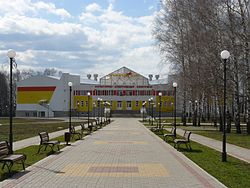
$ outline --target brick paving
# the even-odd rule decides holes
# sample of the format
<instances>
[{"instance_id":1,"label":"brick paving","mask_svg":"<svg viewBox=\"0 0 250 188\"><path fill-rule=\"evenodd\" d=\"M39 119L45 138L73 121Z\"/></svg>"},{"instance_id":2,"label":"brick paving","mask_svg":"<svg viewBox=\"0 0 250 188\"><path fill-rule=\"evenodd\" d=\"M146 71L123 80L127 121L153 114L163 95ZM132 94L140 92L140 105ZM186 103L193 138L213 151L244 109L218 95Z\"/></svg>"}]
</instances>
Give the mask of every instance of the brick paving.
<instances>
[{"instance_id":1,"label":"brick paving","mask_svg":"<svg viewBox=\"0 0 250 188\"><path fill-rule=\"evenodd\" d=\"M177 151L148 130L136 119L132 118L118 118L109 125L87 137L83 140L78 141L65 148L59 153L48 157L31 166L24 171L15 175L11 178L0 183L0 187L6 188L17 187L15 188L28 187L40 187L44 188L51 187L70 188L68 187L99 188L157 188L176 187L180 188L189 187L226 187L187 158L181 153Z\"/></svg>"}]
</instances>

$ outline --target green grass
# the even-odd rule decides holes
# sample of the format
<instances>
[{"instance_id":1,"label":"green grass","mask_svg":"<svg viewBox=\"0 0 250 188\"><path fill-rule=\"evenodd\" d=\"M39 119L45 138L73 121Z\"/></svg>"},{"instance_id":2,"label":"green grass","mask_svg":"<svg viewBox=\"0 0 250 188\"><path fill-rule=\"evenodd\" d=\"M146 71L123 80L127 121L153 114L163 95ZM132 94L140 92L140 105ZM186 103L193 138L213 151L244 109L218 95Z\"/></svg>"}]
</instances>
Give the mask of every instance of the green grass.
<instances>
[{"instance_id":1,"label":"green grass","mask_svg":"<svg viewBox=\"0 0 250 188\"><path fill-rule=\"evenodd\" d=\"M216 178L221 182L228 187L233 188L242 188L249 187L250 183L250 164L242 161L233 157L228 156L228 162L221 162L221 152L219 152L215 150L195 142L191 141L192 151L186 150L185 145L181 145L180 152L181 152L210 174ZM173 146L173 141L170 141L171 139L170 138L168 143ZM163 138L162 134L157 136ZM164 130L164 134L165 133L169 132Z\"/></svg>"},{"instance_id":2,"label":"green grass","mask_svg":"<svg viewBox=\"0 0 250 188\"><path fill-rule=\"evenodd\" d=\"M227 133L227 142L235 145L249 149L250 149L250 135L245 134ZM215 131L211 130L207 131L206 130L204 131L192 131L196 134L198 134L204 136L221 141L222 139L222 133L218 131L214 130Z\"/></svg>"},{"instance_id":3,"label":"green grass","mask_svg":"<svg viewBox=\"0 0 250 188\"><path fill-rule=\"evenodd\" d=\"M14 141L16 141L28 138L35 136L37 136L39 132L41 132L45 131L50 133L51 132L59 131L65 129L67 129L69 125L68 124L67 122L53 123L41 123L37 122L36 124L28 124L30 123L24 124L13 124L13 135ZM4 125L0 126L0 140L7 140L8 138L9 130L9 126L7 125ZM78 126L80 124L76 122L72 122L73 127L74 126Z\"/></svg>"},{"instance_id":4,"label":"green grass","mask_svg":"<svg viewBox=\"0 0 250 188\"><path fill-rule=\"evenodd\" d=\"M13 121L13 123L22 123L37 122L45 122L49 121L47 122L56 121L64 121L59 119L55 119L39 118L15 118L14 116ZM7 117L1 117L0 120L0 124L9 124L9 118Z\"/></svg>"}]
</instances>

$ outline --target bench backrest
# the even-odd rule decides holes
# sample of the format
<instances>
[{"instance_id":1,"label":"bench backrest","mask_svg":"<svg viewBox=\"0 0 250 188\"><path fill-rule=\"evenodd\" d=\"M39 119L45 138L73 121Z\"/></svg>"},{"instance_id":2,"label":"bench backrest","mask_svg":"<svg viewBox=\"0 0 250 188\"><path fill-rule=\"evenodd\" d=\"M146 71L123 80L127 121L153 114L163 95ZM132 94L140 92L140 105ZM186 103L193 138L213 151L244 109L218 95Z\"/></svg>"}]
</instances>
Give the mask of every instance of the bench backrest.
<instances>
[{"instance_id":1,"label":"bench backrest","mask_svg":"<svg viewBox=\"0 0 250 188\"><path fill-rule=\"evenodd\" d=\"M9 153L9 146L7 141L1 141L0 144L0 159L6 157Z\"/></svg>"},{"instance_id":2,"label":"bench backrest","mask_svg":"<svg viewBox=\"0 0 250 188\"><path fill-rule=\"evenodd\" d=\"M70 131L70 133L75 133L76 131L75 132L75 127L73 126L71 126Z\"/></svg>"},{"instance_id":3,"label":"bench backrest","mask_svg":"<svg viewBox=\"0 0 250 188\"><path fill-rule=\"evenodd\" d=\"M172 127L171 132L173 135L175 131L175 127Z\"/></svg>"},{"instance_id":4,"label":"bench backrest","mask_svg":"<svg viewBox=\"0 0 250 188\"><path fill-rule=\"evenodd\" d=\"M44 144L42 143L47 142L49 141L49 136L47 132L41 132L40 134L39 132L40 140L40 144Z\"/></svg>"},{"instance_id":5,"label":"bench backrest","mask_svg":"<svg viewBox=\"0 0 250 188\"><path fill-rule=\"evenodd\" d=\"M184 139L186 139L188 141L190 141L190 137L191 133L190 131L185 131L184 133L184 137L183 135Z\"/></svg>"}]
</instances>

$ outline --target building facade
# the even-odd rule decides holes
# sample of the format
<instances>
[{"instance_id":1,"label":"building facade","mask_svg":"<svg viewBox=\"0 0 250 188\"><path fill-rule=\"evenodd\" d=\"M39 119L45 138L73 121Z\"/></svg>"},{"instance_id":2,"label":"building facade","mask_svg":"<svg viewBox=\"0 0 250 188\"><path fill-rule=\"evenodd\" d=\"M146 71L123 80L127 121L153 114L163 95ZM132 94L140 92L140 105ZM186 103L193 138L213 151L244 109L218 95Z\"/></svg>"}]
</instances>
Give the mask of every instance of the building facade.
<instances>
[{"instance_id":1,"label":"building facade","mask_svg":"<svg viewBox=\"0 0 250 188\"><path fill-rule=\"evenodd\" d=\"M155 116L161 111L161 115L166 116L171 116L174 109L174 94L172 84L163 79L159 79L159 76L156 75L156 79L152 81L152 74L147 78L125 67L123 67L97 80L97 74L94 75L93 81L90 74L87 79L83 79L78 75L71 75L68 73L63 73L61 78L41 76L33 77L20 81L17 85L17 116L42 117L51 117L68 116L69 106L71 100L71 108L74 116L86 116L88 112L93 116L97 116L107 111L111 112L111 114L139 114L143 112ZM70 91L68 83L72 81L72 88L71 99L70 97ZM161 92L162 96L159 95Z\"/></svg>"}]
</instances>

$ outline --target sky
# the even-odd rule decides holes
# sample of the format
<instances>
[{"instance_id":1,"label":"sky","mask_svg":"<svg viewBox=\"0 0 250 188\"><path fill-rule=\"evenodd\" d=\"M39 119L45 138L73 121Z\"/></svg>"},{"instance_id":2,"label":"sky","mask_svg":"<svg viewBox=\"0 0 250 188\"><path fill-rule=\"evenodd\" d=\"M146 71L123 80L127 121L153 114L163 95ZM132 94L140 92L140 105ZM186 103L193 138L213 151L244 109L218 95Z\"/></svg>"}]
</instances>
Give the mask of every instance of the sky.
<instances>
[{"instance_id":1,"label":"sky","mask_svg":"<svg viewBox=\"0 0 250 188\"><path fill-rule=\"evenodd\" d=\"M160 74L161 77L165 77L168 72L168 66L164 66L160 65L160 57L156 47L155 42L152 36L153 20L158 8L159 0L55 0L0 0L0 64L4 65L8 64L8 59L6 55L8 49L14 49L17 53L16 62L19 69L26 69L43 70L46 68L55 68L63 72L68 72L74 74L80 74L83 78L88 74L92 74L96 73L103 76L115 70L125 66L145 76L149 74Z\"/></svg>"}]
</instances>

